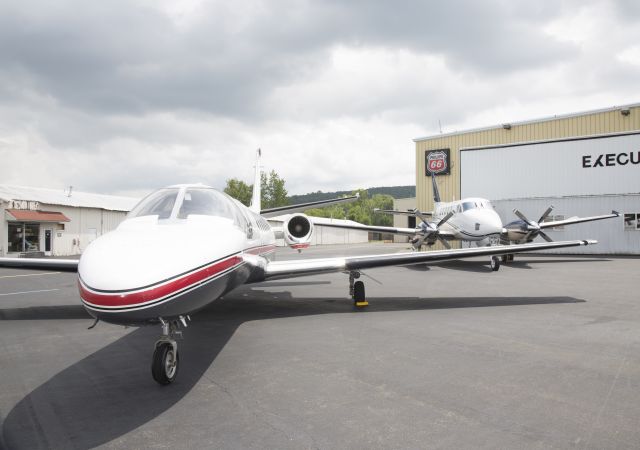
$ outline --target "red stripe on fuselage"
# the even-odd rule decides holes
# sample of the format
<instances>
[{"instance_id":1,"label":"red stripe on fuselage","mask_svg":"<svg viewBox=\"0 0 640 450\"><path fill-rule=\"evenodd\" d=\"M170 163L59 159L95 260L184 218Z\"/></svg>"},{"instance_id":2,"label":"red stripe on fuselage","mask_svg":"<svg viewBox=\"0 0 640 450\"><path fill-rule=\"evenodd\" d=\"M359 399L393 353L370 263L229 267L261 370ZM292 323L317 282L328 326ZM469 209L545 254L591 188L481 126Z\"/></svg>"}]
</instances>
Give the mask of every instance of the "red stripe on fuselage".
<instances>
[{"instance_id":1,"label":"red stripe on fuselage","mask_svg":"<svg viewBox=\"0 0 640 450\"><path fill-rule=\"evenodd\" d=\"M239 256L232 257L203 268L161 285L136 292L109 294L93 292L85 287L81 281L78 282L81 298L86 302L93 305L103 307L118 307L139 305L170 296L175 293L196 285L203 281L242 263L243 259Z\"/></svg>"},{"instance_id":2,"label":"red stripe on fuselage","mask_svg":"<svg viewBox=\"0 0 640 450\"><path fill-rule=\"evenodd\" d=\"M244 250L244 252L250 254L259 255L269 253L275 251L276 247L274 244L270 244L272 245L267 245L255 247Z\"/></svg>"}]
</instances>

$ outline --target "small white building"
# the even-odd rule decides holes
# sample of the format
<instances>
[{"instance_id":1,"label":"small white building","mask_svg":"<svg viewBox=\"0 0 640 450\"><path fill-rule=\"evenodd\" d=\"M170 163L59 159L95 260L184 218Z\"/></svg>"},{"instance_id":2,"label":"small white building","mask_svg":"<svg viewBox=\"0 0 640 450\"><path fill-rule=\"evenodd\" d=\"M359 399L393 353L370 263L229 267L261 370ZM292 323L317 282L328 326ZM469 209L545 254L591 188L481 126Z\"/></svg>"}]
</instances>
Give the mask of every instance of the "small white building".
<instances>
[{"instance_id":1,"label":"small white building","mask_svg":"<svg viewBox=\"0 0 640 450\"><path fill-rule=\"evenodd\" d=\"M80 192L18 186L0 185L0 256L67 256L80 254L92 240L116 228L138 201L134 198Z\"/></svg>"}]
</instances>

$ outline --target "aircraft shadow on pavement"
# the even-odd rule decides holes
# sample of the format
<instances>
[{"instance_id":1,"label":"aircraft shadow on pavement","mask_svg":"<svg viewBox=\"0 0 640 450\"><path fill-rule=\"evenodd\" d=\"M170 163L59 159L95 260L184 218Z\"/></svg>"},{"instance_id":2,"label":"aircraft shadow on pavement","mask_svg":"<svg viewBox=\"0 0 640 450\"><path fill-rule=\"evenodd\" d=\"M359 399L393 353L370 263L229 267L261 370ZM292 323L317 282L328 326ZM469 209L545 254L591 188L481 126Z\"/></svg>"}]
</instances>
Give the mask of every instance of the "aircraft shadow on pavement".
<instances>
[{"instance_id":1,"label":"aircraft shadow on pavement","mask_svg":"<svg viewBox=\"0 0 640 450\"><path fill-rule=\"evenodd\" d=\"M75 305L63 305L41 306L35 306L16 308L8 308L0 309L0 321L17 320L47 320L70 319L81 319L94 320L82 305L77 304Z\"/></svg>"},{"instance_id":2,"label":"aircraft shadow on pavement","mask_svg":"<svg viewBox=\"0 0 640 450\"><path fill-rule=\"evenodd\" d=\"M370 298L371 306L365 311L354 311L350 301L344 298L293 298L290 292L269 292L249 287L239 289L212 304L195 315L179 344L181 360L180 375L171 386L161 386L152 381L150 374L151 350L160 330L156 326L140 328L115 341L58 373L23 398L8 414L2 427L2 441L10 449L65 448L88 448L101 445L125 435L169 410L186 395L205 375L208 369L238 328L247 321L338 313L365 314L380 311L395 311L547 304L576 303L585 301L571 297L526 297L386 298ZM21 312L0 310L0 318L7 320L32 319L38 312L51 319L76 319L85 318L76 307L66 306L55 308L21 308Z\"/></svg>"}]
</instances>

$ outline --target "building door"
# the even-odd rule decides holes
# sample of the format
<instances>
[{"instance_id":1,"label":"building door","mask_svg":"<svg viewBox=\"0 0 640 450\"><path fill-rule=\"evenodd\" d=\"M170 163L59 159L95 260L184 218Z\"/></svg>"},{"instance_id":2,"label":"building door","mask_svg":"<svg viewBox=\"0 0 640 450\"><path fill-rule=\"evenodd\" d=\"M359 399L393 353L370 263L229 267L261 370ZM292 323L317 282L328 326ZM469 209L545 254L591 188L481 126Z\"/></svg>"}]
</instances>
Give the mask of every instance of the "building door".
<instances>
[{"instance_id":1,"label":"building door","mask_svg":"<svg viewBox=\"0 0 640 450\"><path fill-rule=\"evenodd\" d=\"M52 244L53 236L52 229L45 229L44 232L44 252L46 256L51 256L52 252Z\"/></svg>"}]
</instances>

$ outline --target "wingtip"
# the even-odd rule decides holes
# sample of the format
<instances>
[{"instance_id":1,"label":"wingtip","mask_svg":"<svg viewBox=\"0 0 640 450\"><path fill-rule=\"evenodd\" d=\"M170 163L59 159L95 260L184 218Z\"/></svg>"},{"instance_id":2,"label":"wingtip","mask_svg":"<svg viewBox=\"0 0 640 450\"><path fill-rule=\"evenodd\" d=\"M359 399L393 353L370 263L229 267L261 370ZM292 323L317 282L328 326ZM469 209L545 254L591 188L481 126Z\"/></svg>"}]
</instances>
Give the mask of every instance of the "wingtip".
<instances>
[{"instance_id":1,"label":"wingtip","mask_svg":"<svg viewBox=\"0 0 640 450\"><path fill-rule=\"evenodd\" d=\"M596 240L585 240L583 241L584 245L594 245L598 243L598 241Z\"/></svg>"}]
</instances>

